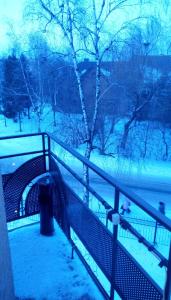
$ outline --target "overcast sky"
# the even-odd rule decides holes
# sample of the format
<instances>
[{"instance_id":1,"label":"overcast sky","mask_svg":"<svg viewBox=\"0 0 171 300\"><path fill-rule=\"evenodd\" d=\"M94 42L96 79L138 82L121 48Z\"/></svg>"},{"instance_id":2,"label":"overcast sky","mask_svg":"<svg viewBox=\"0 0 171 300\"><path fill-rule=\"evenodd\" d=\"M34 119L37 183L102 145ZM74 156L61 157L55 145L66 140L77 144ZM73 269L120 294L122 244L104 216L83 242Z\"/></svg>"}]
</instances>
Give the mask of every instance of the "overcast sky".
<instances>
[{"instance_id":1,"label":"overcast sky","mask_svg":"<svg viewBox=\"0 0 171 300\"><path fill-rule=\"evenodd\" d=\"M24 0L0 0L0 16L1 18L5 17L4 18L8 17L14 20L17 20L21 18Z\"/></svg>"},{"instance_id":2,"label":"overcast sky","mask_svg":"<svg viewBox=\"0 0 171 300\"><path fill-rule=\"evenodd\" d=\"M0 42L1 47L0 52L1 52L7 49L9 44L8 32L10 31L9 28L9 24L13 24L12 25L17 33L19 33L22 31L23 23L22 17L24 4L25 0L0 0L0 38L1 44Z\"/></svg>"},{"instance_id":3,"label":"overcast sky","mask_svg":"<svg viewBox=\"0 0 171 300\"><path fill-rule=\"evenodd\" d=\"M24 32L29 32L29 27L30 29L31 24L24 22L22 17L23 15L24 3L25 5L26 0L0 0L0 53L1 53L7 50L10 45L10 39L8 35L9 31L10 33L10 28L9 24L13 24L12 25L16 34L20 34L20 36L24 36ZM167 18L162 9L162 12L161 9L161 4L165 0L155 0L153 8L152 6L148 6L146 10L149 11L149 10L153 11L153 14L155 11L155 15L159 14L159 10L161 15L163 20L165 20L167 25L170 27L170 20L171 12L167 12ZM128 13L124 14L127 17L133 13L132 8L131 6L131 10L129 7ZM168 35L167 32L171 32L170 28L164 28L165 34ZM118 17L118 19L122 19L120 18Z\"/></svg>"}]
</instances>

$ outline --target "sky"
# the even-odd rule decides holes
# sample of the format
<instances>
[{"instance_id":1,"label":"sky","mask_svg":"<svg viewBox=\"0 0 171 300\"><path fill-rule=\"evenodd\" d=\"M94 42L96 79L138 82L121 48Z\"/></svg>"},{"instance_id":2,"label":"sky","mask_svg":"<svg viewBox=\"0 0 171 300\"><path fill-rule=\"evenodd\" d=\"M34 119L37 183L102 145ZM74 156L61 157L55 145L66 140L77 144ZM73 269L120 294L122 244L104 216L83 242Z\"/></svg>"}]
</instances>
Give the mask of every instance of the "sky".
<instances>
[{"instance_id":1,"label":"sky","mask_svg":"<svg viewBox=\"0 0 171 300\"><path fill-rule=\"evenodd\" d=\"M11 26L13 31L23 39L24 36L27 36L23 33L33 31L34 26L36 29L36 23L32 23L27 21L24 22L23 15L25 4L28 0L0 0L0 42L1 40L0 49L0 53L8 52L6 51L11 45L11 36L9 36L9 32L11 32ZM149 13L155 14L159 19L159 13L162 20L164 27L164 34L168 36L168 32L171 32L171 28L169 28L170 18L171 11L166 14L164 9L161 8L164 0L156 0L153 5L147 5L146 10L144 10L145 13ZM118 22L121 22L122 18L128 18L134 16L138 10L137 8L132 8L128 7L126 13L119 11L117 12L122 14L118 16ZM167 36L161 38L163 38L165 41ZM16 39L13 35L13 41Z\"/></svg>"},{"instance_id":2,"label":"sky","mask_svg":"<svg viewBox=\"0 0 171 300\"><path fill-rule=\"evenodd\" d=\"M10 30L10 26L12 25L17 33L19 33L21 32L22 24L23 23L22 18L24 3L25 0L0 0L0 33L1 47L0 51L2 52L6 50L8 47L10 43L9 42L9 38L8 34Z\"/></svg>"}]
</instances>

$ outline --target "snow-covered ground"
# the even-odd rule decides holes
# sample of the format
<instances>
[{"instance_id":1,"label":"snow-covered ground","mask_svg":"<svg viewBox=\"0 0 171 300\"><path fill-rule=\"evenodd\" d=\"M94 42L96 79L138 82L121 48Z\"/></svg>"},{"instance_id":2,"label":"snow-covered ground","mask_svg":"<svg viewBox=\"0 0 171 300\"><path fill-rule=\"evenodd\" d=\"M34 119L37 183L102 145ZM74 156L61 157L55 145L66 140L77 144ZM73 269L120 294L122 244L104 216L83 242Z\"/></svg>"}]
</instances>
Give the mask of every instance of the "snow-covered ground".
<instances>
[{"instance_id":1,"label":"snow-covered ground","mask_svg":"<svg viewBox=\"0 0 171 300\"><path fill-rule=\"evenodd\" d=\"M137 158L137 160L125 159L123 157L113 156L106 156L100 155L98 150L94 150L91 156L91 160L105 171L121 180L125 183L134 187L141 188L147 188L153 190L164 191L171 192L171 188L170 184L171 178L171 162L157 159L156 160L154 155L150 160ZM79 118L74 116L71 120L66 120L67 116L60 113L56 113L57 127L53 127L52 113L51 109L48 105L44 110L44 115L42 116L41 129L43 131L57 132L55 134L60 138L64 139L68 142L71 137L66 138L67 132L65 128L69 122L74 122L74 117ZM19 132L19 124L10 119L6 119L7 127L4 126L4 117L0 114L0 136L16 135L17 134L38 132L38 121L35 114L33 114L31 119L24 117L22 121L22 133ZM1 156L4 152L10 154L11 152L16 150L18 152L25 149L32 150L39 144L40 138L34 137L36 138L32 138L32 142L26 138L21 140L0 142L0 154ZM115 127L117 132L121 132L123 129L123 122L120 121ZM84 145L82 145L76 150L83 154L84 152ZM68 162L71 158L71 162L73 165L73 158L64 152ZM113 145L113 135L110 141ZM74 166L76 167L77 163L75 159ZM142 128L138 128L140 132L143 128L143 123ZM153 131L156 131L155 127Z\"/></svg>"},{"instance_id":2,"label":"snow-covered ground","mask_svg":"<svg viewBox=\"0 0 171 300\"><path fill-rule=\"evenodd\" d=\"M48 237L39 234L39 225L30 225L30 226L18 229L9 233L10 247L11 248L13 272L14 277L15 293L19 299L52 300L91 300L102 300L103 298L83 266L75 254L73 259L71 259L71 247L66 238L55 222L55 235Z\"/></svg>"}]
</instances>

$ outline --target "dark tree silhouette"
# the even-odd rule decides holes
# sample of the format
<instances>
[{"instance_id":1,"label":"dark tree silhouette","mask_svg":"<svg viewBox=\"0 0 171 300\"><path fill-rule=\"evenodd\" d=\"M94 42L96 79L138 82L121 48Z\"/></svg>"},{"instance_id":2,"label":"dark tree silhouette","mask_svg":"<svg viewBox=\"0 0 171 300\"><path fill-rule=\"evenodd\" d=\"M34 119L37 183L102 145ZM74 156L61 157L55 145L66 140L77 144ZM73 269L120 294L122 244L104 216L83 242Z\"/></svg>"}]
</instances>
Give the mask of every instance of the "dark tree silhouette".
<instances>
[{"instance_id":1,"label":"dark tree silhouette","mask_svg":"<svg viewBox=\"0 0 171 300\"><path fill-rule=\"evenodd\" d=\"M28 89L30 89L30 85L31 75L26 57L22 54L18 59L14 54L7 57L4 61L3 70L2 93L2 111L5 117L10 118L17 120L17 116L18 118L20 127L20 131L22 131L21 124L21 115L23 111L27 108L29 110L31 103L29 95Z\"/></svg>"}]
</instances>

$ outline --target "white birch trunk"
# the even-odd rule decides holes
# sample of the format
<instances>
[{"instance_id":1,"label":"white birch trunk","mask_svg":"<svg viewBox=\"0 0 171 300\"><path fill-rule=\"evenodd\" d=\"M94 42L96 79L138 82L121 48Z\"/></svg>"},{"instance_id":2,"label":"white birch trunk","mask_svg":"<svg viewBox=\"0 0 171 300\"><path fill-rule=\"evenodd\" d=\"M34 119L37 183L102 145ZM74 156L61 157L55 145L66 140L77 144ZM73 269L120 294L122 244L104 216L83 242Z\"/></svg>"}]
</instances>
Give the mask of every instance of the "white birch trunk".
<instances>
[{"instance_id":1,"label":"white birch trunk","mask_svg":"<svg viewBox=\"0 0 171 300\"><path fill-rule=\"evenodd\" d=\"M71 13L69 5L69 1L67 0L68 13L69 21L69 36L68 40L72 51L72 56L74 65L74 69L78 85L80 101L81 102L81 106L83 117L85 129L86 138L85 143L86 141L86 147L85 156L88 160L90 158L92 147L91 136L88 124L88 120L86 108L84 95L82 86L80 72L79 73L77 58L75 49L74 45L73 34L73 29L72 24ZM84 192L84 201L88 206L89 204L89 192L88 188L89 184L89 170L87 166L85 164L83 167L83 176L84 180L86 183L87 187L85 187Z\"/></svg>"}]
</instances>

